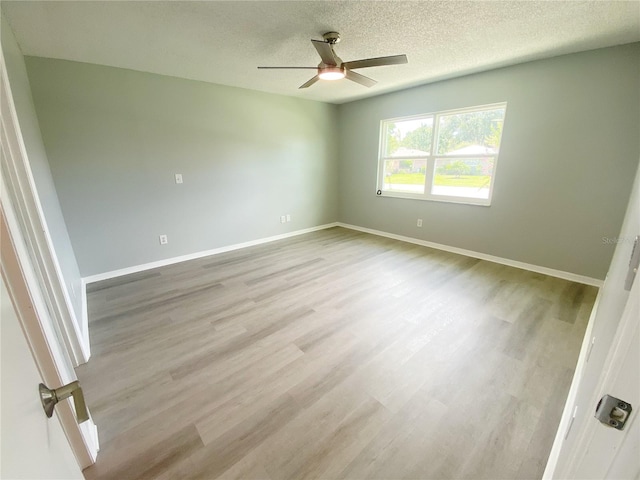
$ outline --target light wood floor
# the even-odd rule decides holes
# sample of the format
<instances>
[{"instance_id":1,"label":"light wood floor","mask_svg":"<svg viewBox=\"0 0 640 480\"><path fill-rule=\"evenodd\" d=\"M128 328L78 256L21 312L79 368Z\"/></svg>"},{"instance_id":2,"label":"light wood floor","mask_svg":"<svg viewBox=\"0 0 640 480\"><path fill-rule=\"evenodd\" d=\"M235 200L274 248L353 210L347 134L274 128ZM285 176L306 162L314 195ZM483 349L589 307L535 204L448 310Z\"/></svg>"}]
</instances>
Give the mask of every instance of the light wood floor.
<instances>
[{"instance_id":1,"label":"light wood floor","mask_svg":"<svg viewBox=\"0 0 640 480\"><path fill-rule=\"evenodd\" d=\"M188 478L353 479L541 478L555 433L597 289L530 272L335 227L289 239L90 285L89 306L92 359L77 370L100 434L101 450L97 464L84 471L88 479Z\"/></svg>"}]
</instances>

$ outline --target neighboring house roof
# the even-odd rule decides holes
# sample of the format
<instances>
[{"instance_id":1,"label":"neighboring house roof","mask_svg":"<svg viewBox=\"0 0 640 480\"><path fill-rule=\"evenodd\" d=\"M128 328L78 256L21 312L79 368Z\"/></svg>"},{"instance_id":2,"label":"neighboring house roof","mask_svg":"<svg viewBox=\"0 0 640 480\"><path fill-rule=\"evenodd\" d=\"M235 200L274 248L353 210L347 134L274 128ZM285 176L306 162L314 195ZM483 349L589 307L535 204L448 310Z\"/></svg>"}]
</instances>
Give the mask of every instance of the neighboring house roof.
<instances>
[{"instance_id":1,"label":"neighboring house roof","mask_svg":"<svg viewBox=\"0 0 640 480\"><path fill-rule=\"evenodd\" d=\"M404 147L400 147L390 156L395 157L406 157L425 156L429 156L429 152L425 152L420 150L415 149L411 149Z\"/></svg>"},{"instance_id":2,"label":"neighboring house roof","mask_svg":"<svg viewBox=\"0 0 640 480\"><path fill-rule=\"evenodd\" d=\"M470 145L454 151L447 152L448 155L467 155L480 154L484 155L497 153L494 148L488 147L481 145Z\"/></svg>"},{"instance_id":3,"label":"neighboring house roof","mask_svg":"<svg viewBox=\"0 0 640 480\"><path fill-rule=\"evenodd\" d=\"M470 145L453 151L447 152L447 155L488 155L497 153L495 148L480 145ZM391 154L391 157L411 157L430 156L429 152L403 147L399 147L396 151Z\"/></svg>"}]
</instances>

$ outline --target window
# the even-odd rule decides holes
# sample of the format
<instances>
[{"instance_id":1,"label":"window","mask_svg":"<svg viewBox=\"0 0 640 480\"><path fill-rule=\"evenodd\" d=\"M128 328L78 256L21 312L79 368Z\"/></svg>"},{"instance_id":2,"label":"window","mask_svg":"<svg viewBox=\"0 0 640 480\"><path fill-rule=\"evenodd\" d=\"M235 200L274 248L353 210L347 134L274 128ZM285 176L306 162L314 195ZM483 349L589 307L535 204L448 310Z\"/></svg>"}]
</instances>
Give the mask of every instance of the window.
<instances>
[{"instance_id":1,"label":"window","mask_svg":"<svg viewBox=\"0 0 640 480\"><path fill-rule=\"evenodd\" d=\"M412 198L484 205L490 205L496 166L507 103L457 110L381 121L381 136L378 175L378 189L382 195L406 198Z\"/></svg>"}]
</instances>

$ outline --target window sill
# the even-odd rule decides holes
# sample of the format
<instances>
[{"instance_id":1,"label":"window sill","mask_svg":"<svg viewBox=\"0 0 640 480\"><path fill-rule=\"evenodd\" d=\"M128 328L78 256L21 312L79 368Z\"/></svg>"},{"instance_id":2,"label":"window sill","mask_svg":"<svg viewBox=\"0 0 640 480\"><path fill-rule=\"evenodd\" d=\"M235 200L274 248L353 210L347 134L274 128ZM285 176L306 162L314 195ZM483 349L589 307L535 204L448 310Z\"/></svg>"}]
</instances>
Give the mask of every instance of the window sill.
<instances>
[{"instance_id":1,"label":"window sill","mask_svg":"<svg viewBox=\"0 0 640 480\"><path fill-rule=\"evenodd\" d=\"M414 200L429 201L441 203L450 203L470 205L474 206L491 207L491 198L487 199L479 199L464 197L445 196L425 194L414 194L402 192L382 191L381 195L376 193L376 197L383 197Z\"/></svg>"}]
</instances>

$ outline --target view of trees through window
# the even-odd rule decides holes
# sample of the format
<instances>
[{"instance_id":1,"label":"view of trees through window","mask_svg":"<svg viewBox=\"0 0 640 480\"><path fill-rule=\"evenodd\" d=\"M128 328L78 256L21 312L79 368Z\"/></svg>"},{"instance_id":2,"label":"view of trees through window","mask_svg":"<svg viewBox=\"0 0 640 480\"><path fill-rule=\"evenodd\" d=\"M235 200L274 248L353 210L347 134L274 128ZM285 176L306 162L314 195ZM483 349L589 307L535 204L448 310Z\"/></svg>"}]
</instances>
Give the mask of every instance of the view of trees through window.
<instances>
[{"instance_id":1,"label":"view of trees through window","mask_svg":"<svg viewBox=\"0 0 640 480\"><path fill-rule=\"evenodd\" d=\"M504 105L453 112L443 112L421 117L383 121L381 158L382 190L392 192L402 192L421 195L489 199L496 157L498 153L506 109ZM428 178L432 179L431 185L427 185Z\"/></svg>"}]
</instances>

